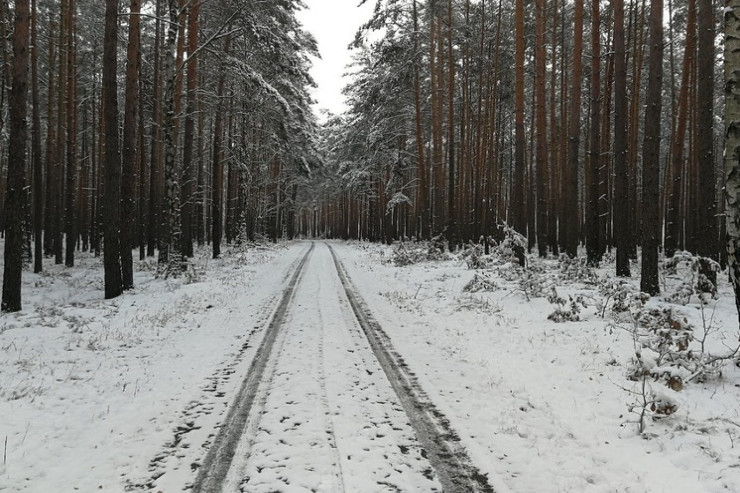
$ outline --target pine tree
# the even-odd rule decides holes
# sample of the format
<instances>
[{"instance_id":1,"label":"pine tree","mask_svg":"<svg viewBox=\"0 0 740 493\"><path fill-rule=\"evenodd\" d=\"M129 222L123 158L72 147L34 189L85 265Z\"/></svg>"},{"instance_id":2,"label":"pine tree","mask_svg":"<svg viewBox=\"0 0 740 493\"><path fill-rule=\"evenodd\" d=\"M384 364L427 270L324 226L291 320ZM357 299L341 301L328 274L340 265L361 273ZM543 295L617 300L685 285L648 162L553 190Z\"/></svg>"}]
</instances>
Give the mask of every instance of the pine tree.
<instances>
[{"instance_id":1,"label":"pine tree","mask_svg":"<svg viewBox=\"0 0 740 493\"><path fill-rule=\"evenodd\" d=\"M650 34L648 78L646 101L644 142L643 146L642 233L642 255L641 290L651 295L659 294L660 290L658 272L658 250L660 243L661 227L659 213L659 177L660 155L660 130L662 101L663 25L663 0L651 0L650 11Z\"/></svg>"},{"instance_id":2,"label":"pine tree","mask_svg":"<svg viewBox=\"0 0 740 493\"><path fill-rule=\"evenodd\" d=\"M122 280L124 290L132 289L134 285L133 274L133 257L132 250L135 246L136 206L136 186L137 178L136 173L137 149L136 138L139 80L140 23L140 13L141 5L140 0L131 0L130 7L127 54L123 140L122 145L121 220L121 258Z\"/></svg>"},{"instance_id":3,"label":"pine tree","mask_svg":"<svg viewBox=\"0 0 740 493\"><path fill-rule=\"evenodd\" d=\"M121 196L120 192L121 180L121 160L119 144L117 85L116 79L117 69L118 5L118 0L106 0L102 92L103 96L105 135L105 181L104 190L105 196L104 205L104 240L105 298L110 299L119 296L123 289L120 255L121 247Z\"/></svg>"},{"instance_id":4,"label":"pine tree","mask_svg":"<svg viewBox=\"0 0 740 493\"><path fill-rule=\"evenodd\" d=\"M27 126L26 119L26 108L28 88L29 38L30 18L29 0L16 0L13 37L12 85L9 97L10 120L9 131L8 174L5 207L5 243L2 300L2 312L13 312L22 310L21 284L22 280L23 230L23 220L25 216L26 199L25 180Z\"/></svg>"}]
</instances>

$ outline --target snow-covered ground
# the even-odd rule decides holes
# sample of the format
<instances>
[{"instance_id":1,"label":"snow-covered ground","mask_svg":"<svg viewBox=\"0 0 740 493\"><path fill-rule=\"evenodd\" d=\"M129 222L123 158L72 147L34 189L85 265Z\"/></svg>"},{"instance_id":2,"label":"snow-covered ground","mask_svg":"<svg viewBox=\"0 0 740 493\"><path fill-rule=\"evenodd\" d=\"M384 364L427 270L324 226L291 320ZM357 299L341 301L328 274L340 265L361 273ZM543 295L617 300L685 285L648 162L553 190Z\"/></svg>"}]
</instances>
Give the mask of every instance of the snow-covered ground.
<instances>
[{"instance_id":1,"label":"snow-covered ground","mask_svg":"<svg viewBox=\"0 0 740 493\"><path fill-rule=\"evenodd\" d=\"M242 347L254 327L261 327L269 314L271 298L280 287L289 268L304 248L293 244L289 248L255 249L240 253L229 253L221 260L208 260L207 251L194 262L201 279L162 280L154 277L155 260L138 265L135 290L114 300L102 300L102 261L83 254L72 269L47 264L44 275L24 274L24 311L0 316L0 438L4 459L0 464L0 491L55 492L122 491L154 473L159 465L154 459L197 420L200 427L214 427L239 381L230 375L244 372L251 348ZM183 465L183 477L191 477L190 463Z\"/></svg>"},{"instance_id":2,"label":"snow-covered ground","mask_svg":"<svg viewBox=\"0 0 740 493\"><path fill-rule=\"evenodd\" d=\"M393 248L377 245L332 243L360 294L439 410L447 416L475 463L498 492L740 492L740 370L725 364L721 378L689 381L679 393L650 378L648 385L673 399L678 411L660 420L647 419L644 434L637 433L636 414L628 411L641 385L625 376L636 349L628 320L606 309L603 319L598 312L595 280L565 278L557 261L531 260L533 277L523 285L507 263L491 262L483 269L469 269L461 256L400 267L392 265ZM208 251L197 258L193 275L185 279L155 279L152 259L138 264L135 290L114 300L102 300L102 261L82 254L72 270L46 263L44 275L24 274L24 311L0 316L0 442L0 491L46 492L89 491L179 491L190 482L260 342L261 335L291 271L306 250L307 241L227 252L222 260L208 260ZM688 318L700 338L704 325L719 329L710 335L706 348L719 355L738 343L737 317L730 289L721 273L720 296L702 309L694 295L687 305L650 299L646 307L673 307ZM327 391L317 380L326 369L307 367L305 384L296 388L345 418L335 429L352 425L353 413L364 414L351 399L368 388L344 389L346 382L330 372L323 385L348 399L321 397ZM282 349L296 352L291 365L275 374L295 373L313 351L322 351L324 360L339 366L357 363L308 337L298 338L295 346ZM560 296L587 295L578 321L558 323L547 319L555 307L544 297L553 285ZM349 306L320 304L317 320L338 347L353 340L333 323L347 316ZM317 293L337 282L327 264L319 277L302 279ZM492 290L469 293L463 289L476 274L485 274L495 285ZM666 293L675 292L688 272L664 278ZM400 477L407 491L429 491L423 477L416 488ZM608 262L596 273L603 278L614 269ZM259 458L253 456L245 469L258 471ZM274 435L284 428L278 423L264 423ZM326 423L308 423L320 434ZM295 303L309 305L313 300L296 298ZM360 468L352 473L356 478L369 471ZM307 318L297 325L304 329L312 322ZM319 491L335 491L329 482ZM280 436L269 436L272 441L281 446ZM298 382L288 378L284 390ZM351 491L377 491L356 486Z\"/></svg>"},{"instance_id":3,"label":"snow-covered ground","mask_svg":"<svg viewBox=\"0 0 740 493\"><path fill-rule=\"evenodd\" d=\"M626 379L626 368L635 351L632 335L610 315L600 319L594 306L581 310L582 321L557 323L547 319L555 307L544 298L525 294L519 281L508 281L498 273L510 272L510 263L477 271L488 273L499 289L471 294L462 290L476 274L460 259L419 263L401 268L391 265L392 248L363 245L342 250L347 266L369 306L442 411L447 415L482 470L515 492L740 492L740 370L729 364L722 378L704 383L688 383L684 391L672 393L679 406L676 414L655 423L649 418L644 435L637 434L636 415L628 412L628 404L635 401L638 384ZM737 317L729 284L721 282L719 298L704 309L719 331L711 336L712 349L723 354L738 341ZM558 281L558 262L529 259L535 268L541 266L543 272L532 282L546 293L553 284L560 294L597 294L582 282ZM673 306L691 320L699 336L702 332L701 311L695 295L687 307L651 300L647 306ZM604 277L613 272L613 262L596 272ZM681 282L677 279L667 279L669 291ZM664 391L665 385L650 382L657 391Z\"/></svg>"}]
</instances>

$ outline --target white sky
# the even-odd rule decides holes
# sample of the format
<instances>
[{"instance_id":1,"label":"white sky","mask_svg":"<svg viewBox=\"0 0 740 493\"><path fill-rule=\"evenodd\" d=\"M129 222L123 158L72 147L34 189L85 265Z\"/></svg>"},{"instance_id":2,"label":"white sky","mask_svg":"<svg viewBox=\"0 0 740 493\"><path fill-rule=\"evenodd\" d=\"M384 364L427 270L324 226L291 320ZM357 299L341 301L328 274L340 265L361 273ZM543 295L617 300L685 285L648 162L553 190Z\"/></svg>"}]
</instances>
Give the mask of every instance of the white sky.
<instances>
[{"instance_id":1,"label":"white sky","mask_svg":"<svg viewBox=\"0 0 740 493\"><path fill-rule=\"evenodd\" d=\"M318 115L322 109L327 109L333 113L340 113L345 109L344 98L341 91L345 84L342 75L351 59L347 46L351 43L358 28L371 17L375 1L369 0L361 7L357 6L360 0L304 0L307 9L298 13L298 18L308 32L312 33L317 40L322 59L315 59L311 73L319 87L312 94L317 103L314 108Z\"/></svg>"}]
</instances>

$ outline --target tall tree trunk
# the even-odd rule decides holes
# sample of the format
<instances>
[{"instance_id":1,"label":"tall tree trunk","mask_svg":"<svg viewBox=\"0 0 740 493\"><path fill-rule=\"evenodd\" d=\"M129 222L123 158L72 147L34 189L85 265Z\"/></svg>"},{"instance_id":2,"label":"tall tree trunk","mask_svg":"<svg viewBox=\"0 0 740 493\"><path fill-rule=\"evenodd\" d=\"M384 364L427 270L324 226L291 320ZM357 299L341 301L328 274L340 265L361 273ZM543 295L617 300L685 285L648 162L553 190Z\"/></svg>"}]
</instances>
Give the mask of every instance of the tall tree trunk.
<instances>
[{"instance_id":1,"label":"tall tree trunk","mask_svg":"<svg viewBox=\"0 0 740 493\"><path fill-rule=\"evenodd\" d=\"M616 212L614 216L614 241L616 248L616 276L630 277L630 263L629 259L630 235L629 216L625 212L628 208L627 133L627 95L626 60L624 24L624 0L612 0L614 8L614 55L615 63L614 86L614 135L615 201L614 208Z\"/></svg>"},{"instance_id":2,"label":"tall tree trunk","mask_svg":"<svg viewBox=\"0 0 740 493\"><path fill-rule=\"evenodd\" d=\"M559 250L557 241L558 215L557 211L558 197L557 177L559 166L558 153L559 127L557 123L556 98L558 82L558 62L557 55L559 7L559 1L555 0L552 7L552 22L551 37L552 53L550 61L549 116L550 123L549 134L549 148L548 163L549 177L548 198L549 208L547 230L547 242L554 255L558 256Z\"/></svg>"},{"instance_id":3,"label":"tall tree trunk","mask_svg":"<svg viewBox=\"0 0 740 493\"><path fill-rule=\"evenodd\" d=\"M447 218L446 225L448 240L448 246L451 251L455 248L458 241L458 228L455 203L456 172L455 119L455 58L453 38L453 11L452 0L448 0L447 7L447 27L448 71L448 133L447 137L448 141L448 146L447 150L448 156Z\"/></svg>"},{"instance_id":4,"label":"tall tree trunk","mask_svg":"<svg viewBox=\"0 0 740 493\"><path fill-rule=\"evenodd\" d=\"M718 260L717 235L717 217L714 147L714 119L713 108L714 94L715 38L713 1L699 1L698 13L697 86L697 106L698 110L697 127L698 179L698 235L698 255L703 258L700 262L700 275L705 277L708 283L701 278L698 286L701 291L715 292L717 280L715 270L707 259Z\"/></svg>"},{"instance_id":5,"label":"tall tree trunk","mask_svg":"<svg viewBox=\"0 0 740 493\"><path fill-rule=\"evenodd\" d=\"M414 76L414 100L415 122L415 133L417 157L417 174L419 181L416 209L418 223L416 227L416 232L420 238L427 238L429 234L428 187L428 173L426 168L425 155L425 147L423 127L421 99L422 98L421 89L418 54L420 53L419 38L419 28L417 0L412 0L413 16L413 22L414 30L413 34L414 46L414 60L413 64Z\"/></svg>"},{"instance_id":6,"label":"tall tree trunk","mask_svg":"<svg viewBox=\"0 0 740 493\"><path fill-rule=\"evenodd\" d=\"M161 58L163 5L166 0L156 0L156 15L154 48L153 89L154 100L153 104L149 187L149 209L147 229L147 256L154 256L155 249L160 243L160 230L162 203L162 161L161 157L162 121L162 80L161 71L162 63Z\"/></svg>"},{"instance_id":7,"label":"tall tree trunk","mask_svg":"<svg viewBox=\"0 0 740 493\"><path fill-rule=\"evenodd\" d=\"M176 108L176 88L177 84L176 57L179 51L178 46L178 31L179 9L178 0L168 0L169 22L167 26L166 46L163 64L163 77L165 82L164 101L164 113L163 122L165 142L164 183L165 203L161 228L162 237L160 242L159 263L165 270L165 275L176 275L184 266L184 260L181 254L180 204L179 177L177 171L177 143Z\"/></svg>"},{"instance_id":8,"label":"tall tree trunk","mask_svg":"<svg viewBox=\"0 0 740 493\"><path fill-rule=\"evenodd\" d=\"M724 14L725 47L724 52L725 101L725 137L724 170L725 185L727 242L729 276L734 289L736 310L740 321L740 263L738 257L740 253L740 0L726 0Z\"/></svg>"},{"instance_id":9,"label":"tall tree trunk","mask_svg":"<svg viewBox=\"0 0 740 493\"><path fill-rule=\"evenodd\" d=\"M535 10L535 76L534 99L536 151L535 149L536 176L537 216L536 233L539 256L545 258L547 253L548 204L547 193L549 184L547 154L546 111L546 69L545 36L546 0L537 0ZM530 231L530 235L534 233Z\"/></svg>"},{"instance_id":10,"label":"tall tree trunk","mask_svg":"<svg viewBox=\"0 0 740 493\"><path fill-rule=\"evenodd\" d=\"M590 134L589 170L587 174L586 190L587 198L586 202L587 262L593 266L597 266L601 259L601 248L599 244L600 234L600 218L599 209L601 160L600 156L601 148L600 137L601 115L601 85L600 15L599 0L591 0L592 8L591 19L591 111Z\"/></svg>"},{"instance_id":11,"label":"tall tree trunk","mask_svg":"<svg viewBox=\"0 0 740 493\"><path fill-rule=\"evenodd\" d=\"M41 137L42 129L40 121L40 96L38 70L38 19L37 0L31 0L31 35L32 105L32 119L33 125L32 146L34 179L33 186L34 244L34 273L40 273L43 269L43 220L44 198L42 148Z\"/></svg>"},{"instance_id":12,"label":"tall tree trunk","mask_svg":"<svg viewBox=\"0 0 740 493\"><path fill-rule=\"evenodd\" d=\"M122 157L121 216L122 227L121 232L121 262L123 290L134 288L133 271L133 255L132 251L135 246L135 228L137 216L136 203L136 186L137 178L136 174L137 144L137 120L139 80L140 22L140 15L141 5L140 0L131 0L130 7L127 54L125 100Z\"/></svg>"},{"instance_id":13,"label":"tall tree trunk","mask_svg":"<svg viewBox=\"0 0 740 493\"><path fill-rule=\"evenodd\" d=\"M56 207L53 196L55 169L54 151L56 136L55 110L54 100L57 87L56 78L56 67L55 63L57 58L55 36L57 24L50 10L48 31L49 35L47 58L48 68L47 115L46 150L45 154L46 168L44 230L44 254L51 255L54 251L55 229L56 225L53 219Z\"/></svg>"},{"instance_id":14,"label":"tall tree trunk","mask_svg":"<svg viewBox=\"0 0 740 493\"><path fill-rule=\"evenodd\" d=\"M525 193L524 179L525 163L525 144L524 109L525 104L524 95L524 88L525 84L524 77L525 41L524 22L524 0L516 0L515 5L515 128L515 149L513 186L511 194L512 200L512 224L516 231L522 234L526 234Z\"/></svg>"},{"instance_id":15,"label":"tall tree trunk","mask_svg":"<svg viewBox=\"0 0 740 493\"><path fill-rule=\"evenodd\" d=\"M26 109L28 86L29 36L30 14L28 0L16 0L13 39L12 85L9 100L10 118L9 135L8 170L5 210L6 215L3 283L1 308L3 312L16 312L22 309L21 287L22 283L23 223L25 215L26 201L25 178L27 130Z\"/></svg>"},{"instance_id":16,"label":"tall tree trunk","mask_svg":"<svg viewBox=\"0 0 740 493\"><path fill-rule=\"evenodd\" d=\"M150 172L146 155L145 105L144 97L139 97L138 120L138 143L137 162L139 166L138 171L138 193L137 210L138 214L137 235L137 239L139 246L139 259L143 261L146 257L148 216L149 208L149 184ZM145 94L144 78L140 74L139 79L139 95ZM141 66L141 50L138 55L140 68Z\"/></svg>"},{"instance_id":17,"label":"tall tree trunk","mask_svg":"<svg viewBox=\"0 0 740 493\"><path fill-rule=\"evenodd\" d=\"M198 37L200 6L200 0L195 0L190 7L188 14L187 71L186 89L187 93L186 112L184 131L183 167L182 192L181 202L183 206L182 221L182 252L184 256L189 258L193 256L193 227L195 204L195 185L196 175L193 171L193 157L195 145L195 121L197 106L196 92L198 79L198 55L191 56L197 50L199 41Z\"/></svg>"},{"instance_id":18,"label":"tall tree trunk","mask_svg":"<svg viewBox=\"0 0 740 493\"><path fill-rule=\"evenodd\" d=\"M694 57L696 37L696 0L689 0L683 66L676 115L676 124L672 138L671 161L672 176L671 191L668 200L668 204L665 245L665 253L666 257L672 257L678 248L685 219L681 214L682 192L684 184L685 154L685 140L688 120L689 100L689 89L694 69Z\"/></svg>"},{"instance_id":19,"label":"tall tree trunk","mask_svg":"<svg viewBox=\"0 0 740 493\"><path fill-rule=\"evenodd\" d=\"M223 234L223 215L222 208L223 200L224 160L222 144L223 134L223 106L222 102L225 83L225 67L221 67L217 87L217 98L218 104L215 118L213 134L213 160L212 207L212 239L213 259L219 258L221 251L221 241ZM229 54L231 40L228 36L224 46L224 52L227 57Z\"/></svg>"},{"instance_id":20,"label":"tall tree trunk","mask_svg":"<svg viewBox=\"0 0 740 493\"><path fill-rule=\"evenodd\" d=\"M663 0L651 0L650 17L650 35L648 77L646 97L645 124L643 152L642 223L642 254L641 291L653 295L660 293L658 270L658 252L661 233L658 196L659 194L660 144L660 125L662 101L663 23Z\"/></svg>"},{"instance_id":21,"label":"tall tree trunk","mask_svg":"<svg viewBox=\"0 0 740 493\"><path fill-rule=\"evenodd\" d=\"M66 236L65 255L65 266L70 267L74 266L74 253L77 241L76 220L76 203L77 157L77 113L76 60L75 0L68 0L66 15L67 38L66 45L67 49L66 58L67 74L66 87L66 175L65 198L65 232Z\"/></svg>"},{"instance_id":22,"label":"tall tree trunk","mask_svg":"<svg viewBox=\"0 0 740 493\"><path fill-rule=\"evenodd\" d=\"M575 0L574 25L574 50L572 64L573 69L572 73L570 101L570 117L568 135L568 159L566 169L566 179L565 183L566 193L564 198L565 206L565 215L563 219L565 231L565 248L567 255L574 259L577 255L580 224L578 205L579 190L578 185L580 137L582 66L583 36L583 0Z\"/></svg>"},{"instance_id":23,"label":"tall tree trunk","mask_svg":"<svg viewBox=\"0 0 740 493\"><path fill-rule=\"evenodd\" d=\"M105 199L102 205L104 209L104 244L105 298L109 299L119 296L123 289L120 258L121 200L120 186L121 182L121 158L119 148L117 86L116 76L117 72L118 4L118 0L106 0L103 69L103 102L105 113Z\"/></svg>"},{"instance_id":24,"label":"tall tree trunk","mask_svg":"<svg viewBox=\"0 0 740 493\"><path fill-rule=\"evenodd\" d=\"M59 38L58 77L56 135L54 154L54 181L50 184L53 188L52 192L53 198L54 245L55 264L62 264L64 260L64 251L63 247L64 239L64 203L63 199L64 185L64 169L65 155L64 150L67 128L66 106L65 102L68 95L67 78L68 64L67 53L70 48L68 44L69 38L67 34L69 28L67 12L69 0L60 0L60 21Z\"/></svg>"},{"instance_id":25,"label":"tall tree trunk","mask_svg":"<svg viewBox=\"0 0 740 493\"><path fill-rule=\"evenodd\" d=\"M638 162L640 142L640 120L643 101L640 96L642 89L645 38L645 4L646 0L639 1L635 0L632 9L632 26L631 33L633 42L631 51L633 55L632 62L632 80L630 96L630 117L628 121L628 157L627 164L629 172L628 202L627 207L629 218L629 254L632 259L637 259L637 243L642 237L640 229L642 227L641 212L638 202Z\"/></svg>"}]
</instances>

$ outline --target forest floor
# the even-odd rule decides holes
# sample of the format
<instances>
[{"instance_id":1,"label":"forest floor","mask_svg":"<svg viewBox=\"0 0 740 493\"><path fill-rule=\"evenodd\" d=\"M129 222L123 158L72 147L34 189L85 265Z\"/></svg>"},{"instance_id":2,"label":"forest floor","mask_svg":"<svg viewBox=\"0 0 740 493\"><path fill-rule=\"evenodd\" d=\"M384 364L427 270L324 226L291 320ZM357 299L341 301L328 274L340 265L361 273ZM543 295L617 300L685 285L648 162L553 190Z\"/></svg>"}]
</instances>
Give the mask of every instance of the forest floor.
<instances>
[{"instance_id":1,"label":"forest floor","mask_svg":"<svg viewBox=\"0 0 740 493\"><path fill-rule=\"evenodd\" d=\"M327 245L332 245L363 304L412 379L454 432L471 463L496 492L740 492L740 370L730 362L711 362L713 355L728 355L737 345L739 331L731 289L721 272L718 296L703 304L686 286L695 274L688 257L660 277L664 294L642 303L636 295L637 277L620 286L613 278L613 262L592 271L577 263L529 258L529 271L521 272L500 251L490 256L430 255L419 247L317 241L301 273L295 275L312 242L304 241L227 251L220 260L210 260L207 251L199 252L186 275L178 279L157 279L155 259L137 263L136 288L113 300L102 300L102 260L82 253L72 269L47 263L43 274L24 273L24 311L0 316L0 492L183 491L195 482L209 461L207 453L230 418L232 401L241 396L273 326L280 328L250 396L251 410L223 481L224 491L421 492L441 490L440 479L407 411L356 320ZM649 377L630 380L638 353ZM645 430L637 431L641 413Z\"/></svg>"}]
</instances>

